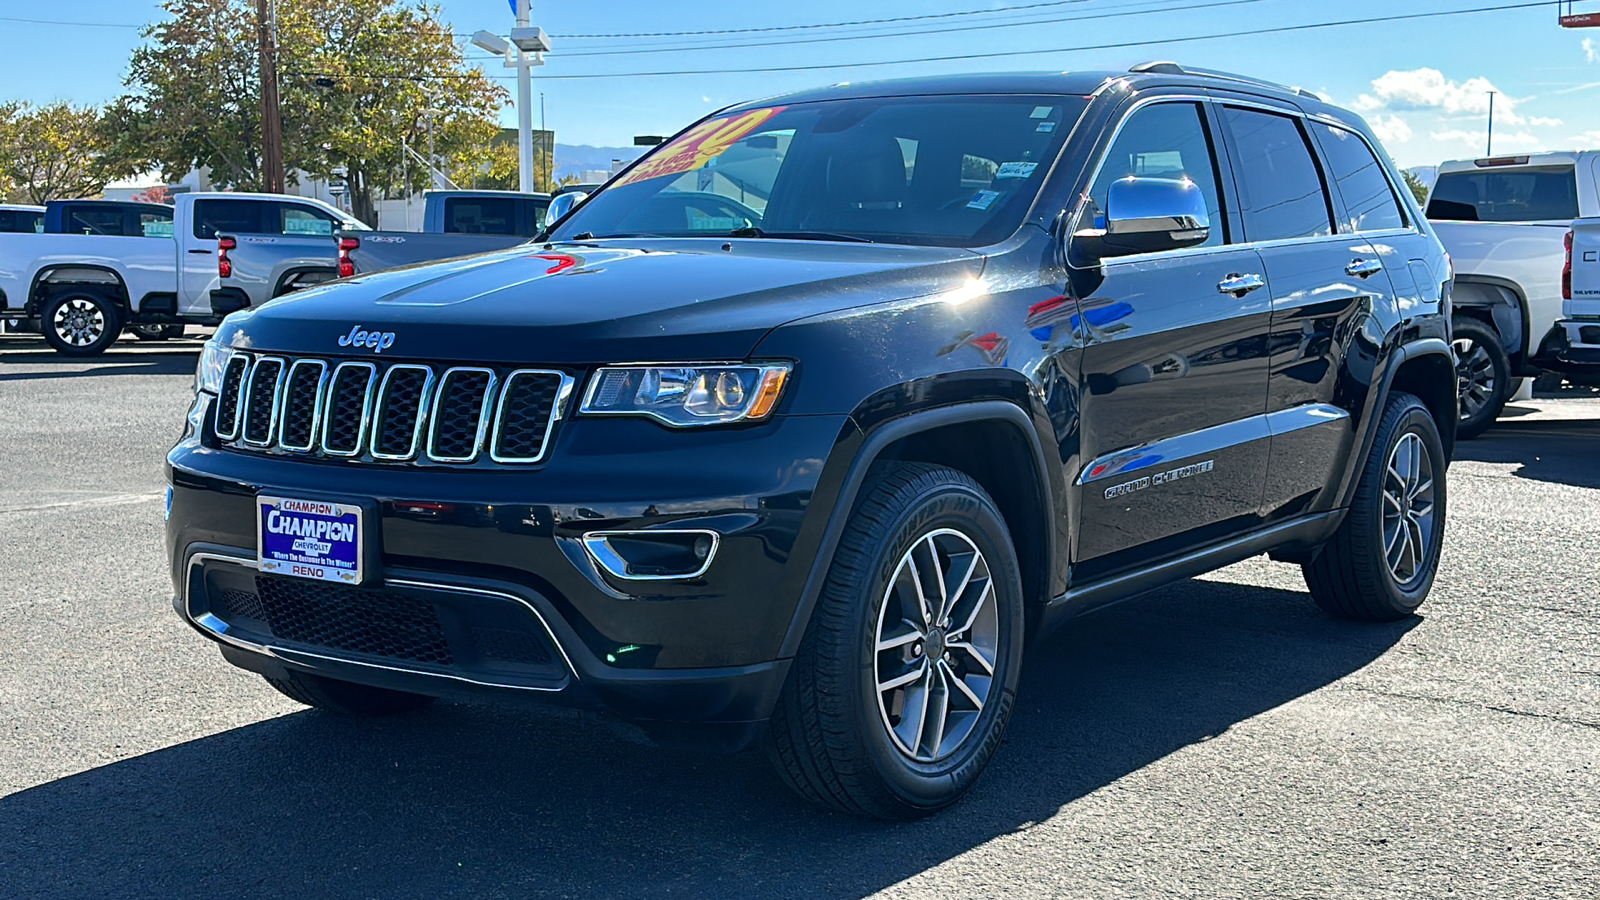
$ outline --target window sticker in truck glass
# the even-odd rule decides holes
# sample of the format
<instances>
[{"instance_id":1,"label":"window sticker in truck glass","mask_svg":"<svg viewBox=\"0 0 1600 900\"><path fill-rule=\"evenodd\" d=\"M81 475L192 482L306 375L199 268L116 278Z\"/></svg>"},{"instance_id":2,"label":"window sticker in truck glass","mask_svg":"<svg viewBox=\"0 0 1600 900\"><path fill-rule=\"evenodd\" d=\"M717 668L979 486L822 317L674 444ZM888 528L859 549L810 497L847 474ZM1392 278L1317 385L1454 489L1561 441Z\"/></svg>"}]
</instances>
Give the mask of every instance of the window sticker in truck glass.
<instances>
[{"instance_id":1,"label":"window sticker in truck glass","mask_svg":"<svg viewBox=\"0 0 1600 900\"><path fill-rule=\"evenodd\" d=\"M707 120L670 142L615 183L613 188L637 182L700 169L719 156L735 143L781 111L784 106L752 110L734 115Z\"/></svg>"}]
</instances>

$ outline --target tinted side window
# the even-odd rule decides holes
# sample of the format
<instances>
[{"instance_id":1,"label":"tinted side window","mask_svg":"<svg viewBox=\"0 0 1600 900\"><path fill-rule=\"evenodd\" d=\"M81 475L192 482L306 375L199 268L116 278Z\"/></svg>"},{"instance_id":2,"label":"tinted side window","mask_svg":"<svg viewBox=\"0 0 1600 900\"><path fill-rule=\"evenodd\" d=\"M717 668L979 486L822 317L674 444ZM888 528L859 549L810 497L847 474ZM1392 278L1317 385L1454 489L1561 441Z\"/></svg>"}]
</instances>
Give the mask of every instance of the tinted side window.
<instances>
[{"instance_id":1,"label":"tinted side window","mask_svg":"<svg viewBox=\"0 0 1600 900\"><path fill-rule=\"evenodd\" d=\"M1319 171L1297 120L1288 116L1230 107L1223 109L1233 138L1236 182L1241 195L1247 238L1253 242L1331 235L1333 231L1330 204Z\"/></svg>"},{"instance_id":2,"label":"tinted side window","mask_svg":"<svg viewBox=\"0 0 1600 900\"><path fill-rule=\"evenodd\" d=\"M9 233L35 233L42 232L43 214L38 212L22 210L0 210L0 232Z\"/></svg>"},{"instance_id":3,"label":"tinted side window","mask_svg":"<svg viewBox=\"0 0 1600 900\"><path fill-rule=\"evenodd\" d=\"M174 237L174 226L173 213L168 211L138 210L136 214L140 234L145 237L156 237L169 238Z\"/></svg>"},{"instance_id":4,"label":"tinted side window","mask_svg":"<svg viewBox=\"0 0 1600 900\"><path fill-rule=\"evenodd\" d=\"M1212 144L1199 107L1195 104L1173 102L1155 104L1138 110L1128 119L1108 151L1090 194L1095 210L1095 227L1103 228L1108 193L1112 182L1131 176L1180 179L1188 178L1201 187L1213 225L1206 246L1226 243L1225 225Z\"/></svg>"},{"instance_id":5,"label":"tinted side window","mask_svg":"<svg viewBox=\"0 0 1600 900\"><path fill-rule=\"evenodd\" d=\"M445 199L445 215L444 232L449 233L507 235L514 234L516 227L516 199L509 197L458 197Z\"/></svg>"},{"instance_id":6,"label":"tinted side window","mask_svg":"<svg viewBox=\"0 0 1600 900\"><path fill-rule=\"evenodd\" d=\"M264 213L268 204L259 200L209 199L196 201L193 230L195 237L205 240L214 239L218 233L276 233L279 229L275 220L269 228L263 228Z\"/></svg>"},{"instance_id":7,"label":"tinted side window","mask_svg":"<svg viewBox=\"0 0 1600 900\"><path fill-rule=\"evenodd\" d=\"M1344 202L1349 221L1342 230L1369 231L1405 227L1407 222L1382 165L1362 139L1352 131L1312 122L1312 128L1323 148L1328 165Z\"/></svg>"},{"instance_id":8,"label":"tinted side window","mask_svg":"<svg viewBox=\"0 0 1600 900\"><path fill-rule=\"evenodd\" d=\"M78 234L120 236L124 234L124 211L121 207L99 206L78 206L69 208L66 232Z\"/></svg>"},{"instance_id":9,"label":"tinted side window","mask_svg":"<svg viewBox=\"0 0 1600 900\"><path fill-rule=\"evenodd\" d=\"M284 205L280 207L280 233L286 235L332 235L337 227L335 220L329 215L306 207Z\"/></svg>"}]
</instances>

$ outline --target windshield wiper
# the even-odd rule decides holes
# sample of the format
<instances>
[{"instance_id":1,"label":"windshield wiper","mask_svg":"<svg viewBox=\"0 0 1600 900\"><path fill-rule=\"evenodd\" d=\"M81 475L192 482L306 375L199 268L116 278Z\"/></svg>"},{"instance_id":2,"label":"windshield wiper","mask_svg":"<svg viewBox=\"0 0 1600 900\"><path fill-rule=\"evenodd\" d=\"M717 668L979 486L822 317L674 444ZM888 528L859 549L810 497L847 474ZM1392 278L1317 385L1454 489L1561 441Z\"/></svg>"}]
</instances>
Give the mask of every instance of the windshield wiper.
<instances>
[{"instance_id":1,"label":"windshield wiper","mask_svg":"<svg viewBox=\"0 0 1600 900\"><path fill-rule=\"evenodd\" d=\"M848 242L874 242L867 238L839 233L815 231L767 231L755 226L746 226L727 233L726 237L741 238L754 238L833 241Z\"/></svg>"}]
</instances>

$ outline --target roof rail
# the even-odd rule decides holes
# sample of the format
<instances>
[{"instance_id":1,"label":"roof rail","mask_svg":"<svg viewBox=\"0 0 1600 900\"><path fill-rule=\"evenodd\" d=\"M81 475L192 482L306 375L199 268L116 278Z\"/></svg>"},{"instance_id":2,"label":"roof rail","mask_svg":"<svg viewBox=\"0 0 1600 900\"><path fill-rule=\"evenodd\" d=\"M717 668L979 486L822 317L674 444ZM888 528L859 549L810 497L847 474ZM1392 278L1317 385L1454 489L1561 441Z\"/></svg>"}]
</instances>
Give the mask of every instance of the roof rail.
<instances>
[{"instance_id":1,"label":"roof rail","mask_svg":"<svg viewBox=\"0 0 1600 900\"><path fill-rule=\"evenodd\" d=\"M1186 68L1174 62L1166 61L1151 61L1131 67L1129 71L1136 74L1158 74L1204 76L1280 90L1313 99L1321 100L1317 95L1301 88L1293 87L1263 79L1219 70L1194 67Z\"/></svg>"}]
</instances>

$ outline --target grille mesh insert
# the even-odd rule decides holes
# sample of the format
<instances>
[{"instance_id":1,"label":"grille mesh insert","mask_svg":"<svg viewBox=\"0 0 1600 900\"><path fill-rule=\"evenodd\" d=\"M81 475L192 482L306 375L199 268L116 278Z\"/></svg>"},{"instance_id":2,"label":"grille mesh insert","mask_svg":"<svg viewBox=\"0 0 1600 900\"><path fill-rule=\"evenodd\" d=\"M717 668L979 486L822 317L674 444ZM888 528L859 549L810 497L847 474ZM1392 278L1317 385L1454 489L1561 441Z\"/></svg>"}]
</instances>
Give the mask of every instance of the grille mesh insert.
<instances>
[{"instance_id":1,"label":"grille mesh insert","mask_svg":"<svg viewBox=\"0 0 1600 900\"><path fill-rule=\"evenodd\" d=\"M494 455L497 460L537 460L543 456L547 429L560 391L561 379L556 374L519 372L509 378L502 397L500 415L494 442Z\"/></svg>"},{"instance_id":2,"label":"grille mesh insert","mask_svg":"<svg viewBox=\"0 0 1600 900\"><path fill-rule=\"evenodd\" d=\"M455 662L434 606L427 601L401 594L262 575L255 578L258 597L274 635L285 640L356 653L442 666Z\"/></svg>"},{"instance_id":3,"label":"grille mesh insert","mask_svg":"<svg viewBox=\"0 0 1600 900\"><path fill-rule=\"evenodd\" d=\"M315 439L317 401L324 368L319 361L302 360L291 366L285 385L281 412L282 422L281 442L286 448L304 450L310 449Z\"/></svg>"},{"instance_id":4,"label":"grille mesh insert","mask_svg":"<svg viewBox=\"0 0 1600 900\"><path fill-rule=\"evenodd\" d=\"M266 445L272 438L274 402L278 386L277 382L283 370L283 361L271 358L262 358L257 361L252 371L249 382L243 435L245 441Z\"/></svg>"},{"instance_id":5,"label":"grille mesh insert","mask_svg":"<svg viewBox=\"0 0 1600 900\"><path fill-rule=\"evenodd\" d=\"M476 456L483 410L492 382L491 372L477 370L455 370L446 374L440 387L435 407L429 450L432 456L449 459L469 459Z\"/></svg>"},{"instance_id":6,"label":"grille mesh insert","mask_svg":"<svg viewBox=\"0 0 1600 900\"><path fill-rule=\"evenodd\" d=\"M364 416L367 391L374 375L372 369L359 365L341 366L337 369L330 388L325 421L324 447L334 454L354 454L360 449L361 437L365 422Z\"/></svg>"},{"instance_id":7,"label":"grille mesh insert","mask_svg":"<svg viewBox=\"0 0 1600 900\"><path fill-rule=\"evenodd\" d=\"M421 367L397 366L392 368L386 376L378 402L377 422L374 433L373 450L375 454L408 457L414 452L418 424L422 413L421 406L429 375L429 371Z\"/></svg>"},{"instance_id":8,"label":"grille mesh insert","mask_svg":"<svg viewBox=\"0 0 1600 900\"><path fill-rule=\"evenodd\" d=\"M249 359L237 355L229 361L222 381L217 412L216 427L218 435L230 438L236 436L238 427L239 404L244 377L249 365Z\"/></svg>"}]
</instances>

